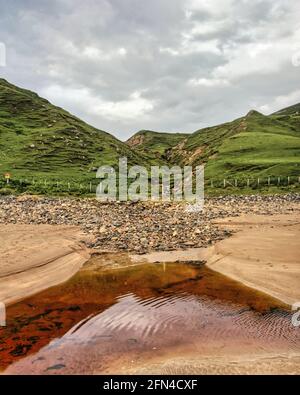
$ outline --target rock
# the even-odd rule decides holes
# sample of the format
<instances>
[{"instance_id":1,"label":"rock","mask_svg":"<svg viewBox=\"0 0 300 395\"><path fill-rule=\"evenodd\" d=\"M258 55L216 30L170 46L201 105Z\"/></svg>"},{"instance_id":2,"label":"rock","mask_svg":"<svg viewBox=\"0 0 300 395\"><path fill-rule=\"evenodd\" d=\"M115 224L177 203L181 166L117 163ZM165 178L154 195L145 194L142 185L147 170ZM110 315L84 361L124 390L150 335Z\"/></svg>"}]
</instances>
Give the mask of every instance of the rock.
<instances>
[{"instance_id":1,"label":"rock","mask_svg":"<svg viewBox=\"0 0 300 395\"><path fill-rule=\"evenodd\" d=\"M106 233L107 232L106 225L105 227L104 225L99 228L99 233Z\"/></svg>"},{"instance_id":2,"label":"rock","mask_svg":"<svg viewBox=\"0 0 300 395\"><path fill-rule=\"evenodd\" d=\"M197 243L190 241L186 242L184 242L184 245L187 246L193 246Z\"/></svg>"},{"instance_id":3,"label":"rock","mask_svg":"<svg viewBox=\"0 0 300 395\"><path fill-rule=\"evenodd\" d=\"M127 202L117 204L113 202L102 203L91 199L76 199L28 196L0 196L0 223L45 224L78 225L89 236L85 242L88 247L104 250L134 251L139 254L145 252L177 249L191 247L204 247L230 236L231 232L213 224L214 220L227 217L250 213L260 214L289 213L299 206L300 194L295 194L267 196L226 196L206 199L205 206L205 211L200 213L194 212L187 213L183 204L172 203L142 202L137 203Z\"/></svg>"}]
</instances>

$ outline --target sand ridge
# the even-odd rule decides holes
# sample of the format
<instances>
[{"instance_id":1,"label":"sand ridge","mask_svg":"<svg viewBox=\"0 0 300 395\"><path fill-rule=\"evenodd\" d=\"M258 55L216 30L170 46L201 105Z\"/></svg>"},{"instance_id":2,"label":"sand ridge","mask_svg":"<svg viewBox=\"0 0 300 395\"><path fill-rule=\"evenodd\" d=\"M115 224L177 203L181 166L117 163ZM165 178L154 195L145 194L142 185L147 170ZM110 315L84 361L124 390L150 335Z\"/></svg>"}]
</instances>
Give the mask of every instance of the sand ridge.
<instances>
[{"instance_id":1,"label":"sand ridge","mask_svg":"<svg viewBox=\"0 0 300 395\"><path fill-rule=\"evenodd\" d=\"M78 228L69 226L37 225L28 225L11 224L7 225L1 225L0 232L0 255L1 259L0 268L0 301L6 304L10 304L50 287L58 284L67 280L75 274L85 262L89 259L90 255L82 242L84 235Z\"/></svg>"},{"instance_id":2,"label":"sand ridge","mask_svg":"<svg viewBox=\"0 0 300 395\"><path fill-rule=\"evenodd\" d=\"M244 215L237 218L231 218L215 221L218 226L223 226L235 232L232 237L217 243L214 247L215 252L206 263L208 267L244 284L263 292L291 306L295 303L300 301L300 214L294 213L289 215L285 214L280 214L272 216L256 215Z\"/></svg>"}]
</instances>

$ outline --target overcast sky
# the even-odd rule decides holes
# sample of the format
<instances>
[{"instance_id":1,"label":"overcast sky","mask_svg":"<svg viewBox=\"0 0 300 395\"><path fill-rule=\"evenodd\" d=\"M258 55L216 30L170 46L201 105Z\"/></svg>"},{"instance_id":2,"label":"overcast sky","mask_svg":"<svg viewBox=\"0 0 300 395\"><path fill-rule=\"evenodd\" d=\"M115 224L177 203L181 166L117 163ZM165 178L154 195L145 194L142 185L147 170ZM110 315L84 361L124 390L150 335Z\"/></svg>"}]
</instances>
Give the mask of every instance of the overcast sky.
<instances>
[{"instance_id":1,"label":"overcast sky","mask_svg":"<svg viewBox=\"0 0 300 395\"><path fill-rule=\"evenodd\" d=\"M0 75L15 84L35 91L55 104L64 108L100 129L110 132L124 140L140 129L176 132L191 132L203 127L234 119L254 108L266 114L300 101L300 0L56 0L0 0L0 41L7 47L7 66L0 68Z\"/></svg>"}]
</instances>

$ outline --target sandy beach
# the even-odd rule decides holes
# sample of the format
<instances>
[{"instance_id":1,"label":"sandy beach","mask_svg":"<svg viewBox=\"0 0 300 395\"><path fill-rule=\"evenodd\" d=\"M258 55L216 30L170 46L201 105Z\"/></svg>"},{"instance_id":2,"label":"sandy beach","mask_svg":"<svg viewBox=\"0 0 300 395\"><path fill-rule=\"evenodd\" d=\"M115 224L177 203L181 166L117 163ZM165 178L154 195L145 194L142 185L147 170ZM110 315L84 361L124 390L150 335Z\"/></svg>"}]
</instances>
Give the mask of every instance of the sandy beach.
<instances>
[{"instance_id":1,"label":"sandy beach","mask_svg":"<svg viewBox=\"0 0 300 395\"><path fill-rule=\"evenodd\" d=\"M155 250L143 255L144 239L140 237L137 243L138 255L129 249L133 263L150 262L205 261L208 267L250 287L263 292L289 305L300 300L300 260L299 251L300 229L300 210L298 202L277 198L266 203L244 198L235 210L236 200L207 201L205 213L184 217L178 221L176 205L172 216L171 206L154 206L154 211L147 206L124 206L129 218L122 227L109 229L110 225L122 220L120 212L112 212L107 218L96 215L96 207L94 202L84 202L82 208L80 201L75 211L76 203L51 201L51 209L48 201L24 199L4 202L2 212L3 220L8 221L5 209L19 213L9 219L15 223L2 224L0 231L0 300L9 304L69 279L89 258L91 252L107 251L105 240L100 250L96 241L99 234L104 234L109 240L109 246L123 237L122 230L135 212L141 215L136 227L132 229L133 238L139 236L142 216L153 225L144 226L144 231L150 232L141 235L151 241L151 231L158 221L162 221L161 237L165 238L166 250ZM189 247L187 241L185 248L176 248L176 239L186 232L186 239L193 237L195 247ZM111 252L127 252L122 249L111 248ZM103 215L110 211L99 205ZM163 211L168 213L163 219L161 216ZM32 204L36 205L36 211L31 210ZM91 217L83 219L83 213ZM67 213L66 208L70 209L72 203L72 210ZM207 241L201 246L202 239ZM54 219L59 225L53 225ZM200 222L195 222L197 216ZM195 233L194 222L197 227ZM164 244L159 247L163 249Z\"/></svg>"},{"instance_id":2,"label":"sandy beach","mask_svg":"<svg viewBox=\"0 0 300 395\"><path fill-rule=\"evenodd\" d=\"M172 355L169 359L159 360L151 364L144 365L137 368L125 369L121 374L154 375L218 375L294 375L298 375L300 370L300 355L263 355L238 355L240 354L225 356L207 356L201 357L192 353L184 356Z\"/></svg>"},{"instance_id":3,"label":"sandy beach","mask_svg":"<svg viewBox=\"0 0 300 395\"><path fill-rule=\"evenodd\" d=\"M58 225L38 223L43 215L36 217L33 222L31 211L26 211L21 223L2 224L0 231L0 300L9 305L69 280L77 272L118 269L126 266L138 266L144 263L164 263L179 262L205 264L207 268L257 292L255 297L260 299L261 292L283 303L289 312L294 303L300 301L300 260L299 251L300 229L300 212L298 202L288 203L272 215L261 205L246 206L236 213L229 207L211 205L207 213L206 238L209 232L216 237L211 242L202 247L163 251L152 251L146 254L136 254L132 251L101 251L93 246L94 234L86 231L79 226L63 224ZM151 355L151 359L141 358L136 366L132 367L128 361L124 365L112 364L106 373L138 374L268 374L299 374L300 355L297 349L291 351L280 349L265 353L263 346L253 353L247 353L248 341L234 347L222 342L206 352L196 338L191 347L175 348L166 354ZM15 367L11 367L6 372L15 372ZM22 369L22 361L16 367ZM65 218L60 212L58 218ZM167 237L165 243L171 243ZM210 215L215 210L218 214ZM185 226L192 226L187 222ZM203 237L201 232L198 237Z\"/></svg>"},{"instance_id":4,"label":"sandy beach","mask_svg":"<svg viewBox=\"0 0 300 395\"><path fill-rule=\"evenodd\" d=\"M144 255L142 259L149 263L160 262L185 261L205 261L207 267L256 290L263 292L290 306L300 301L300 256L299 251L300 229L300 214L282 214L270 216L249 214L238 217L230 217L213 222L218 225L234 232L232 236L216 243L211 247L206 248L190 249L179 251L155 252ZM142 258L136 254L132 259L137 262Z\"/></svg>"},{"instance_id":5,"label":"sandy beach","mask_svg":"<svg viewBox=\"0 0 300 395\"><path fill-rule=\"evenodd\" d=\"M295 303L300 301L300 255L299 251L300 229L300 214L266 216L260 215L243 215L237 218L224 219L214 222L219 226L223 226L236 232L231 237L215 244L213 255L207 260L207 266L212 269L257 290L261 291L291 306Z\"/></svg>"},{"instance_id":6,"label":"sandy beach","mask_svg":"<svg viewBox=\"0 0 300 395\"><path fill-rule=\"evenodd\" d=\"M27 225L11 224L9 225L1 225L0 232L0 254L1 258L0 271L0 301L6 304L11 304L45 289L63 282L67 280L75 274L89 258L89 254L82 241L85 237L78 228L67 226L39 225Z\"/></svg>"},{"instance_id":7,"label":"sandy beach","mask_svg":"<svg viewBox=\"0 0 300 395\"><path fill-rule=\"evenodd\" d=\"M205 261L208 267L245 285L265 293L291 306L295 302L300 301L300 260L299 251L300 229L300 214L282 214L273 216L253 215L243 215L239 217L230 217L216 221L215 224L235 232L232 236L215 244L211 247L190 249L178 251L155 252L141 256L142 255L132 255L133 264L144 262ZM77 227L45 225L2 225L0 232L0 252L1 256L0 275L0 298L5 304L10 304L44 289L58 284L67 280L78 271L90 256L82 241L86 238Z\"/></svg>"}]
</instances>

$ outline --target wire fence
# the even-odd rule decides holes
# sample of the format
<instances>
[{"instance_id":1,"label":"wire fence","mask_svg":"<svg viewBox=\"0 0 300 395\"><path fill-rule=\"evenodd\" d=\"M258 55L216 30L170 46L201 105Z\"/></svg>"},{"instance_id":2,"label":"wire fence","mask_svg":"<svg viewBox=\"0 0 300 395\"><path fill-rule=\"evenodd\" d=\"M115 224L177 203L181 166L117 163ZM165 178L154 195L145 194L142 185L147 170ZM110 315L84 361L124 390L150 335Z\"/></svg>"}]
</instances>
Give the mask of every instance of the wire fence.
<instances>
[{"instance_id":1,"label":"wire fence","mask_svg":"<svg viewBox=\"0 0 300 395\"><path fill-rule=\"evenodd\" d=\"M42 193L43 191L62 192L67 193L90 194L96 193L96 190L99 183L96 179L92 181L64 181L58 180L36 179L27 179L22 179L0 180L0 188L10 188L15 189L19 191L38 191Z\"/></svg>"},{"instance_id":2,"label":"wire fence","mask_svg":"<svg viewBox=\"0 0 300 395\"><path fill-rule=\"evenodd\" d=\"M91 181L84 180L80 181L52 180L32 178L32 179L25 178L21 179L9 179L11 180L0 179L0 189L14 189L20 192L55 193L76 194L80 195L85 194L95 194L98 186L99 186L99 180L95 179ZM300 176L270 176L266 177L255 177L233 178L205 179L205 189L222 189L233 188L237 189L248 188L252 189L274 187L285 187L300 184Z\"/></svg>"},{"instance_id":3,"label":"wire fence","mask_svg":"<svg viewBox=\"0 0 300 395\"><path fill-rule=\"evenodd\" d=\"M213 179L205 180L205 186L211 188L227 188L231 187L236 188L245 188L274 187L286 186L300 184L300 176L268 176L266 177L252 177L234 178L234 177L219 179Z\"/></svg>"}]
</instances>

